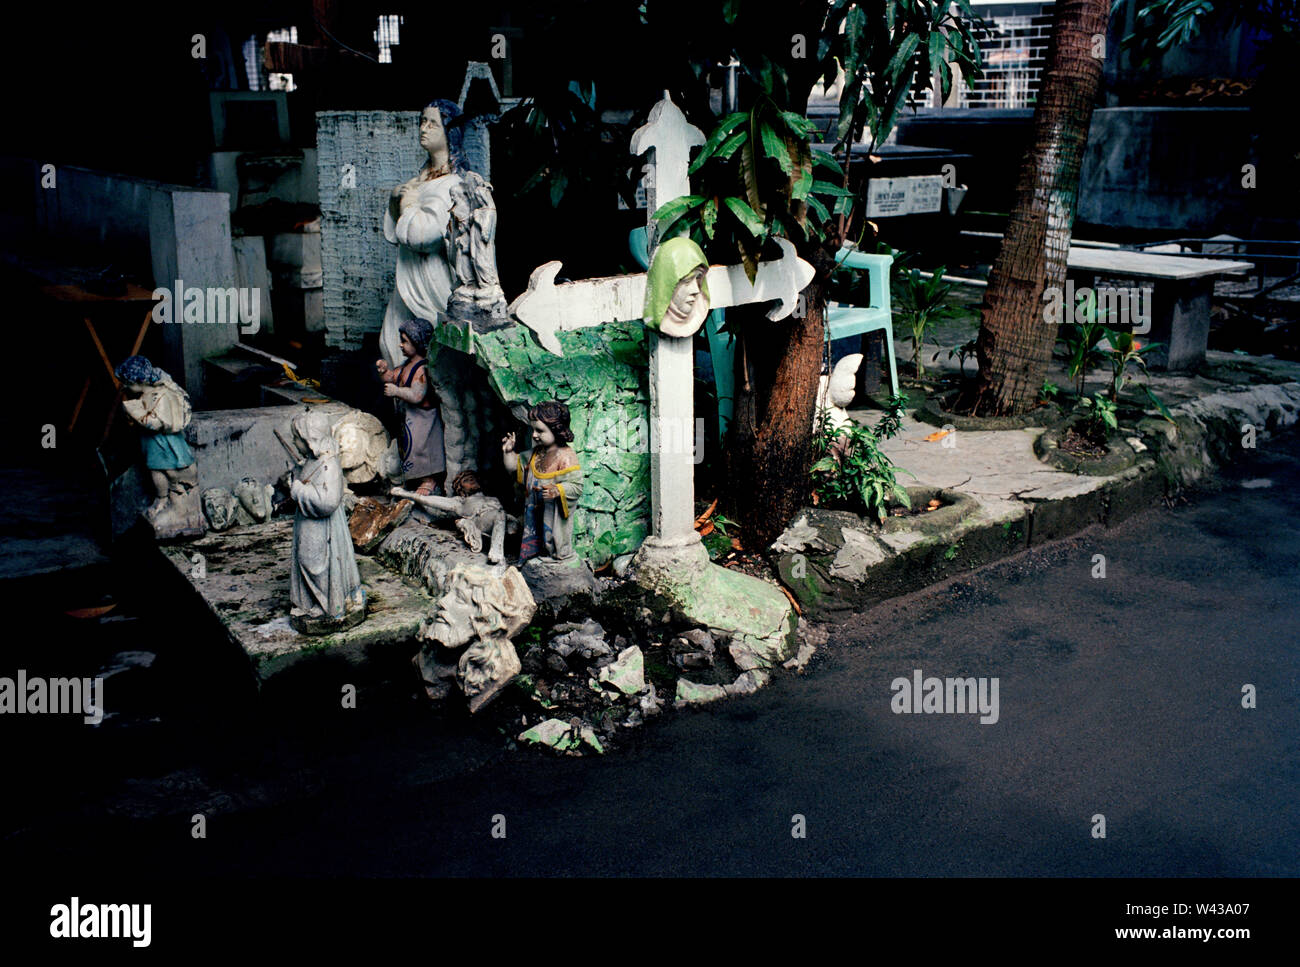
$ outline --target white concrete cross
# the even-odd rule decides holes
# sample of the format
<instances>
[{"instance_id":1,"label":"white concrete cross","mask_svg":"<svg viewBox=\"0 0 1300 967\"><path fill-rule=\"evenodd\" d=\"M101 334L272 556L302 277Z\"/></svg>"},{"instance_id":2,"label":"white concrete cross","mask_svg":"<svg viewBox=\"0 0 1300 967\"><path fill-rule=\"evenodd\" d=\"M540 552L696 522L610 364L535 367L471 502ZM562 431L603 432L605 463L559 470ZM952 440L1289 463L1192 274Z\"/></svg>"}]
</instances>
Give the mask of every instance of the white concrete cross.
<instances>
[{"instance_id":1,"label":"white concrete cross","mask_svg":"<svg viewBox=\"0 0 1300 967\"><path fill-rule=\"evenodd\" d=\"M687 547L699 541L694 525L693 339L650 333L651 523L652 540L662 546ZM526 291L509 306L514 318L535 332L544 349L563 356L557 333L602 325L606 322L640 319L643 315L647 277L645 273L554 284L562 263L553 261L534 269ZM702 132L688 122L666 93L652 110L646 124L635 132L630 145L635 156L653 151L645 169L649 203L647 208L649 239L654 245L656 227L652 215L663 203L689 193L689 149L706 141ZM768 312L768 319L779 320L794 312L800 291L813 279L814 268L798 256L791 242L778 238L782 259L760 263L754 285L750 284L741 265L711 266L706 277L712 309L777 300L779 304Z\"/></svg>"}]
</instances>

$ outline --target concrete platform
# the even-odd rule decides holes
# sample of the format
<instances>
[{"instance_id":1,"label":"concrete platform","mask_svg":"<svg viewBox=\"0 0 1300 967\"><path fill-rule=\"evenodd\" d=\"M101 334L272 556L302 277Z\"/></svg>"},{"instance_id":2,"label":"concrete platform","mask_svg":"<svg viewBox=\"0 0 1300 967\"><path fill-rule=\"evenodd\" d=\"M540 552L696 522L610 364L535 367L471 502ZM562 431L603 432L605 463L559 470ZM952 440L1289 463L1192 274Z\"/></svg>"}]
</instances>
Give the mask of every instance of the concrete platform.
<instances>
[{"instance_id":1,"label":"concrete platform","mask_svg":"<svg viewBox=\"0 0 1300 967\"><path fill-rule=\"evenodd\" d=\"M307 659L326 657L356 665L380 659L391 665L408 659L419 650L415 632L433 607L433 599L423 589L403 581L401 576L370 557L358 555L357 562L368 599L368 616L360 625L337 633L315 637L301 635L289 626L289 576L293 518L277 518L263 525L216 533L186 544L159 547L161 554L192 588L209 612L225 627L232 641L244 650L263 684Z\"/></svg>"}]
</instances>

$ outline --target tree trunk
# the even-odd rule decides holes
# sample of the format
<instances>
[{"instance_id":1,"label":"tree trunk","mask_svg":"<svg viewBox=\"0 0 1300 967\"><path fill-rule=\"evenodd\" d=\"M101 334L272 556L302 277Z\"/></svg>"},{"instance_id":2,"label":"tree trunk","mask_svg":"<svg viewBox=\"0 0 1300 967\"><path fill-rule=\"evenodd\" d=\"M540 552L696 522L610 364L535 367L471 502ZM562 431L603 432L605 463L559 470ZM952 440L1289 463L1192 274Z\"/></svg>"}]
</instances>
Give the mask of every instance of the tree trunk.
<instances>
[{"instance_id":1,"label":"tree trunk","mask_svg":"<svg viewBox=\"0 0 1300 967\"><path fill-rule=\"evenodd\" d=\"M824 339L825 288L834 260L821 246L799 253L817 269L817 274L803 293L804 313L772 323L758 306L728 309L737 336L734 415L729 427L726 459L728 491L725 495L743 528L742 543L747 551L765 551L809 498L812 429Z\"/></svg>"},{"instance_id":2,"label":"tree trunk","mask_svg":"<svg viewBox=\"0 0 1300 967\"><path fill-rule=\"evenodd\" d=\"M1045 320L1043 294L1047 286L1064 287L1067 257L1076 208L1079 174L1102 70L1102 59L1093 56L1094 38L1105 38L1111 0L1057 0L1054 13L1052 47L1034 115L1032 144L1021 168L1016 200L1001 248L990 275L977 347L979 366L978 381L965 402L969 411L982 415L1016 415L1032 407L1040 392L1058 328Z\"/></svg>"}]
</instances>

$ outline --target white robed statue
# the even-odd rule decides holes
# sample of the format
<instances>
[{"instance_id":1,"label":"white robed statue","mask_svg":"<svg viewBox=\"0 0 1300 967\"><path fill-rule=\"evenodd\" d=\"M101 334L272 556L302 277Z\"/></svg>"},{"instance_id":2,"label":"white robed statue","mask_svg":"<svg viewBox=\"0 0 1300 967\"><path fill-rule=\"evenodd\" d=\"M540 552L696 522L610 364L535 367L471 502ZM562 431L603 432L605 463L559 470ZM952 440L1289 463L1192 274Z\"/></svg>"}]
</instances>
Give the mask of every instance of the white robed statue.
<instances>
[{"instance_id":1,"label":"white robed statue","mask_svg":"<svg viewBox=\"0 0 1300 967\"><path fill-rule=\"evenodd\" d=\"M414 177L393 189L384 218L384 238L398 246L395 289L386 311L380 338L381 353L390 367L397 368L406 359L400 347L400 324L410 319L424 319L437 326L447 322L449 302L458 291L471 316L485 315L505 321L505 302L496 277L494 246L495 208L491 203L490 186L476 173L465 170L461 148L461 129L454 123L461 113L454 103L440 99L430 103L421 114L420 145L428 154L428 161Z\"/></svg>"},{"instance_id":2,"label":"white robed statue","mask_svg":"<svg viewBox=\"0 0 1300 967\"><path fill-rule=\"evenodd\" d=\"M291 624L303 634L314 634L351 626L365 619L365 599L344 506L345 481L329 419L324 413L308 412L297 416L292 423L297 444L309 454L291 480L290 494L298 506L294 524L290 578Z\"/></svg>"}]
</instances>

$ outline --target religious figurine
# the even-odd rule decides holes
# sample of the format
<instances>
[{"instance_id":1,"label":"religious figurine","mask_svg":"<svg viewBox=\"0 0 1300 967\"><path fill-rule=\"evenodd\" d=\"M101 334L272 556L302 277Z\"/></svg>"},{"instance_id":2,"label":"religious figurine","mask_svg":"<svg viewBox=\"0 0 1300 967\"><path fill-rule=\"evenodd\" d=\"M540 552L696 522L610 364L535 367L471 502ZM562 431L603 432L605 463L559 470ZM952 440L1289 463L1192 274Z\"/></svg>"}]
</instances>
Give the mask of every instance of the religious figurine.
<instances>
[{"instance_id":1,"label":"religious figurine","mask_svg":"<svg viewBox=\"0 0 1300 967\"><path fill-rule=\"evenodd\" d=\"M389 492L394 496L409 499L434 512L453 515L456 519L456 526L469 548L476 553L481 553L484 534L490 535L488 557L490 563L497 564L504 560L504 539L507 527L507 516L500 501L483 493L474 472L466 470L459 473L453 482L453 497L426 496L395 487Z\"/></svg>"},{"instance_id":2,"label":"religious figurine","mask_svg":"<svg viewBox=\"0 0 1300 967\"><path fill-rule=\"evenodd\" d=\"M678 337L692 336L702 325L710 309L710 299L706 278L709 266L707 259L698 245L687 237L675 237L662 242L654 251L647 277L644 323L664 335Z\"/></svg>"},{"instance_id":3,"label":"religious figurine","mask_svg":"<svg viewBox=\"0 0 1300 967\"><path fill-rule=\"evenodd\" d=\"M305 454L290 482L290 496L298 503L294 524L290 577L291 625L302 634L316 634L353 626L365 618L366 597L360 579L343 504L345 485L336 442L332 436L329 418L323 413L309 411L296 417L292 425L295 439Z\"/></svg>"},{"instance_id":4,"label":"religious figurine","mask_svg":"<svg viewBox=\"0 0 1300 967\"><path fill-rule=\"evenodd\" d=\"M264 522L271 517L273 510L273 498L274 488L271 484L262 485L253 477L244 477L236 484L233 493L239 504L237 515L240 524L255 524Z\"/></svg>"},{"instance_id":5,"label":"religious figurine","mask_svg":"<svg viewBox=\"0 0 1300 967\"><path fill-rule=\"evenodd\" d=\"M208 488L203 491L201 497L202 509L209 526L213 531L222 532L236 525L239 504L237 499L232 492L224 488Z\"/></svg>"},{"instance_id":6,"label":"religious figurine","mask_svg":"<svg viewBox=\"0 0 1300 967\"><path fill-rule=\"evenodd\" d=\"M405 361L398 368L391 368L384 359L377 360L376 367L384 384L384 395L398 400L398 408L403 421L399 445L402 471L408 484L415 487L418 494L426 496L440 490L445 479L445 460L443 427L437 394L431 386L426 359L423 354L432 335L432 324L422 319L402 321L400 328L400 345Z\"/></svg>"},{"instance_id":7,"label":"religious figurine","mask_svg":"<svg viewBox=\"0 0 1300 967\"><path fill-rule=\"evenodd\" d=\"M510 639L529 625L537 606L526 582L512 566L500 574L483 567L461 564L450 572L434 613L421 626L418 635L425 643L414 660L431 698L445 697L449 680L457 680L469 701L470 712L479 710L520 672L520 662ZM458 658L454 652L466 649Z\"/></svg>"},{"instance_id":8,"label":"religious figurine","mask_svg":"<svg viewBox=\"0 0 1300 967\"><path fill-rule=\"evenodd\" d=\"M392 480L401 480L399 441L391 440L380 419L372 414L352 408L334 422L332 432L340 448L339 456L348 484L365 484L380 476Z\"/></svg>"},{"instance_id":9,"label":"religious figurine","mask_svg":"<svg viewBox=\"0 0 1300 967\"><path fill-rule=\"evenodd\" d=\"M457 306L474 309L469 321L482 330L484 322L508 323L504 300L497 279L493 246L496 216L489 185L477 174L465 170L461 148L462 132L456 122L462 112L454 103L439 98L425 107L420 121L420 145L429 158L416 176L393 189L384 220L384 238L398 246L395 290L386 311L380 338L381 351L390 368L398 366L404 357L399 344L401 322L416 318L439 324L449 319L449 302L455 290L464 290Z\"/></svg>"},{"instance_id":10,"label":"religious figurine","mask_svg":"<svg viewBox=\"0 0 1300 967\"><path fill-rule=\"evenodd\" d=\"M570 411L564 403L552 400L543 402L527 411L534 438L534 449L521 454L515 452L516 435L511 431L502 440L503 465L525 488L523 534L520 556L521 564L536 556L545 555L560 561L567 561L577 557L573 548L573 514L582 492L582 471L573 449L567 445L575 439L570 428Z\"/></svg>"},{"instance_id":11,"label":"religious figurine","mask_svg":"<svg viewBox=\"0 0 1300 967\"><path fill-rule=\"evenodd\" d=\"M115 374L121 383L124 396L122 407L128 419L140 429L142 450L157 498L143 514L158 540L190 536L201 536L205 533L194 457L182 433L191 420L192 411L188 395L167 373L155 367L144 356L131 356L122 362Z\"/></svg>"},{"instance_id":12,"label":"religious figurine","mask_svg":"<svg viewBox=\"0 0 1300 967\"><path fill-rule=\"evenodd\" d=\"M449 315L456 320L468 320L478 332L508 325L508 312L496 267L495 249L496 211L490 185L475 172L465 171L451 191L452 207L449 235L454 241L455 256L452 265L456 286L449 304Z\"/></svg>"}]
</instances>

